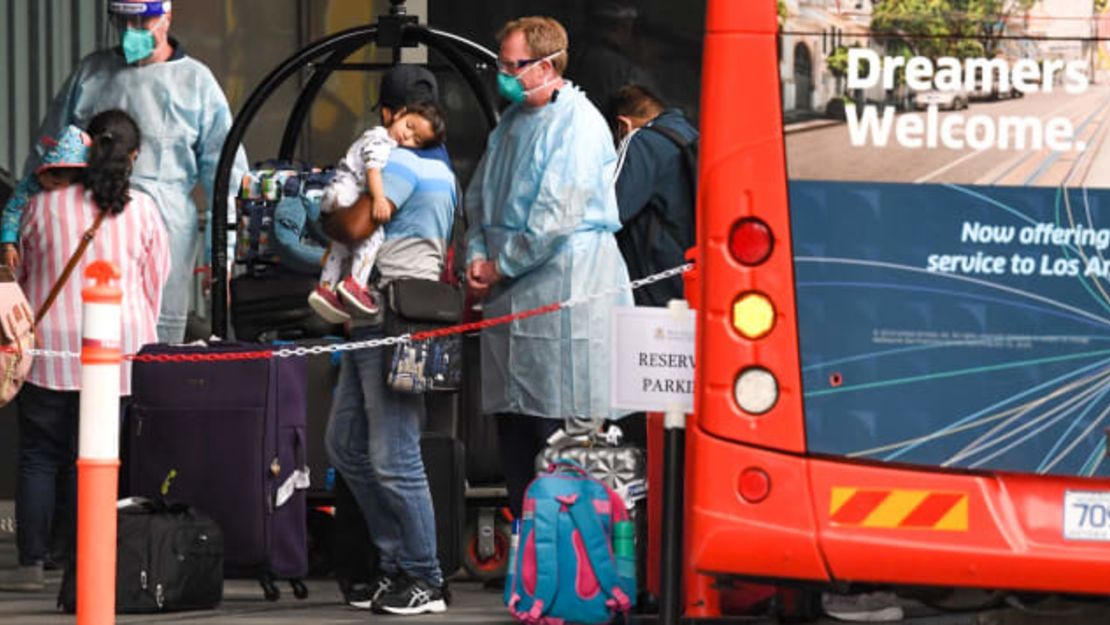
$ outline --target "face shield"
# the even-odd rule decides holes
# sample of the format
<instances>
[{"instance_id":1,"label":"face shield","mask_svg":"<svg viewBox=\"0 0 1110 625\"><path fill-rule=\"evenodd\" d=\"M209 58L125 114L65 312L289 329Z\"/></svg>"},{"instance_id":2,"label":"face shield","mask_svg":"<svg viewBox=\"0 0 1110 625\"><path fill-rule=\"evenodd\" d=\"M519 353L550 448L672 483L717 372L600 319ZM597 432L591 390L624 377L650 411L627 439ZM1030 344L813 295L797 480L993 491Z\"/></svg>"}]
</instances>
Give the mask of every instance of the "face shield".
<instances>
[{"instance_id":1,"label":"face shield","mask_svg":"<svg viewBox=\"0 0 1110 625\"><path fill-rule=\"evenodd\" d=\"M131 65L151 56L156 46L156 41L152 31L165 19L165 15L171 10L172 2L159 0L151 2L109 2L108 9L111 24L115 32L115 40L119 42L126 60Z\"/></svg>"},{"instance_id":2,"label":"face shield","mask_svg":"<svg viewBox=\"0 0 1110 625\"><path fill-rule=\"evenodd\" d=\"M142 1L136 2L114 1L108 2L108 12L114 23L126 24L139 24L147 18L162 16L171 11L172 2L160 0L158 1Z\"/></svg>"}]
</instances>

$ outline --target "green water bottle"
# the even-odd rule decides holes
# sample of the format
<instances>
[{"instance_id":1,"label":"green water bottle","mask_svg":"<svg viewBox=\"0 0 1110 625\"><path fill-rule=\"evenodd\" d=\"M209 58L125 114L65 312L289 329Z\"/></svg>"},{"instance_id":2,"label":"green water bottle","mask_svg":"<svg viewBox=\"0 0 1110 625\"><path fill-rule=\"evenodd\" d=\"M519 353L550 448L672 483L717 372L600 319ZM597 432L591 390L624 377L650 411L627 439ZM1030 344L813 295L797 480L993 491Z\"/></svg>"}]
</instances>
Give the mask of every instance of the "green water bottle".
<instances>
[{"instance_id":1,"label":"green water bottle","mask_svg":"<svg viewBox=\"0 0 1110 625\"><path fill-rule=\"evenodd\" d=\"M618 576L627 579L636 579L635 529L632 521L618 521L613 528L613 551L615 558L616 568Z\"/></svg>"}]
</instances>

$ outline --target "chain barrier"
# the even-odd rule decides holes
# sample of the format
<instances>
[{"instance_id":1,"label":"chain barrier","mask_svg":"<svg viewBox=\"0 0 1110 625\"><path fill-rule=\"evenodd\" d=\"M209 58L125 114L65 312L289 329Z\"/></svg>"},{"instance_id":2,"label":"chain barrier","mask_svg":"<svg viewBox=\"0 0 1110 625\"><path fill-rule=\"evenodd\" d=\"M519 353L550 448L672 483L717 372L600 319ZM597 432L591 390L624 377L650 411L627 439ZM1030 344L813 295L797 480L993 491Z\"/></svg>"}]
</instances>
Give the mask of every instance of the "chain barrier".
<instances>
[{"instance_id":1,"label":"chain barrier","mask_svg":"<svg viewBox=\"0 0 1110 625\"><path fill-rule=\"evenodd\" d=\"M589 303L595 300L618 295L626 290L635 290L684 273L694 267L694 263L687 263L613 288L520 312L447 327L391 337L329 344L225 353L149 354L126 354L124 359L136 362L178 362L239 361L297 357L379 348L417 341L479 331L518 320L537 316ZM32 349L28 352L36 358L80 358L80 352Z\"/></svg>"}]
</instances>

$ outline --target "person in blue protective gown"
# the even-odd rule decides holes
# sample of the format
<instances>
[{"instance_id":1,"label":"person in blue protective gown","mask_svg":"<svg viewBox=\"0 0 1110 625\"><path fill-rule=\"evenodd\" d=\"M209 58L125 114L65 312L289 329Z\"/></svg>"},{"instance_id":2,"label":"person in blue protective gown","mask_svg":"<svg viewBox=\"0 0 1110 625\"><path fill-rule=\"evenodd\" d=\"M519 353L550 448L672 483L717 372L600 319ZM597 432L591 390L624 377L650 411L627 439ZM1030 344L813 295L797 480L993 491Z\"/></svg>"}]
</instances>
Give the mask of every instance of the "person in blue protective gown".
<instances>
[{"instance_id":1,"label":"person in blue protective gown","mask_svg":"<svg viewBox=\"0 0 1110 625\"><path fill-rule=\"evenodd\" d=\"M201 62L188 56L180 43L169 36L172 13L171 1L107 3L110 17L121 38L119 47L97 51L83 58L54 99L37 136L58 136L68 124L84 127L95 114L108 109L122 109L136 121L142 132L142 143L130 182L155 199L170 237L172 270L164 291L158 326L159 341L180 341L184 337L198 237L198 213L190 194L199 182L205 186L210 206L218 161L232 118L227 99L210 70ZM239 181L248 168L246 155L240 147L230 179ZM36 147L26 161L25 172L35 172L43 158L44 148Z\"/></svg>"},{"instance_id":2,"label":"person in blue protective gown","mask_svg":"<svg viewBox=\"0 0 1110 625\"><path fill-rule=\"evenodd\" d=\"M487 318L603 293L610 294L556 312L515 321L482 332L481 341L483 413L496 414L512 511L519 516L523 490L534 474L533 462L549 435L568 418L615 417L609 402L610 312L615 305L632 305L627 270L613 234L621 227L612 179L617 158L605 120L580 89L561 77L566 65L567 39L564 28L552 18L530 17L509 22L500 32L498 91L512 103L489 138L487 147L466 193L468 285L476 297L484 297L483 310Z\"/></svg>"}]
</instances>

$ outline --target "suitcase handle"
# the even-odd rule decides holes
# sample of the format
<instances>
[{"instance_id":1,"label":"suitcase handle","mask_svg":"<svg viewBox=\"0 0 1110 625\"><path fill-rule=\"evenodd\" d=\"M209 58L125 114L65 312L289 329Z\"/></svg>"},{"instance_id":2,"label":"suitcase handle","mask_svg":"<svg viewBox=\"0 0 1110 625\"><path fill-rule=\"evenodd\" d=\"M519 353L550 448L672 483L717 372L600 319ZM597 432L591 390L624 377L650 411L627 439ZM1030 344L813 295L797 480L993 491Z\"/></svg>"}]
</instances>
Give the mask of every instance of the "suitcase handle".
<instances>
[{"instance_id":1,"label":"suitcase handle","mask_svg":"<svg viewBox=\"0 0 1110 625\"><path fill-rule=\"evenodd\" d=\"M549 473L567 472L576 473L586 477L592 477L590 473L577 461L567 458L558 458L549 465L548 470Z\"/></svg>"}]
</instances>

